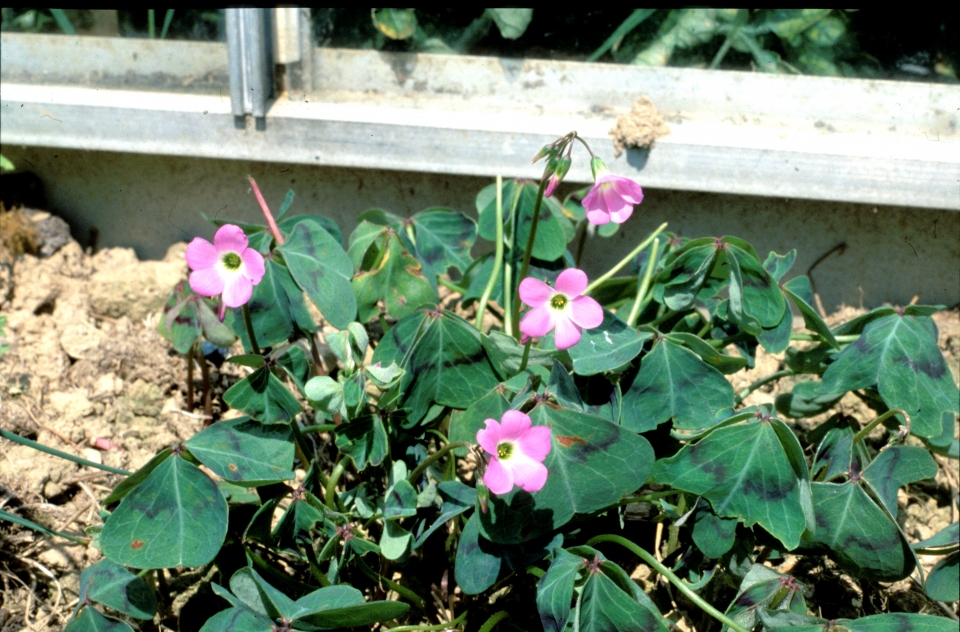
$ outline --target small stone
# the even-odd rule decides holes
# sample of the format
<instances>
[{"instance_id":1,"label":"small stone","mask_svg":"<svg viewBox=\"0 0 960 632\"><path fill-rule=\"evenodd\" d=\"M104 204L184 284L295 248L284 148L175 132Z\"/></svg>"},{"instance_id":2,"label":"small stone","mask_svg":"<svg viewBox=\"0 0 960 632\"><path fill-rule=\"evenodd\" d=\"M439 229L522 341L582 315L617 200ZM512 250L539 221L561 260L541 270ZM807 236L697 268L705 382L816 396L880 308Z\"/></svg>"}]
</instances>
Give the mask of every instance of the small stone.
<instances>
[{"instance_id":1,"label":"small stone","mask_svg":"<svg viewBox=\"0 0 960 632\"><path fill-rule=\"evenodd\" d=\"M53 408L66 418L77 418L84 417L93 413L94 409L92 403L89 399L87 389L75 389L68 391L50 393L50 403Z\"/></svg>"},{"instance_id":2,"label":"small stone","mask_svg":"<svg viewBox=\"0 0 960 632\"><path fill-rule=\"evenodd\" d=\"M88 322L81 321L66 326L60 336L60 344L67 355L76 360L94 359L93 352L99 348L102 342L102 334L98 329Z\"/></svg>"},{"instance_id":3,"label":"small stone","mask_svg":"<svg viewBox=\"0 0 960 632\"><path fill-rule=\"evenodd\" d=\"M138 321L161 310L169 294L178 283L186 278L187 268L184 257L174 261L152 261L138 262L132 252L126 253L127 249L111 249L124 250L123 254L95 259L96 272L90 277L88 288L91 306L96 313L112 318L128 316L133 320Z\"/></svg>"},{"instance_id":4,"label":"small stone","mask_svg":"<svg viewBox=\"0 0 960 632\"><path fill-rule=\"evenodd\" d=\"M142 380L138 379L128 388L126 398L128 404L131 411L137 416L152 417L157 417L161 414L163 401L162 391L158 385L154 384L148 384Z\"/></svg>"},{"instance_id":5,"label":"small stone","mask_svg":"<svg viewBox=\"0 0 960 632\"><path fill-rule=\"evenodd\" d=\"M93 462L102 464L102 457L101 452L97 450L92 448L84 448L82 451L83 458Z\"/></svg>"}]
</instances>

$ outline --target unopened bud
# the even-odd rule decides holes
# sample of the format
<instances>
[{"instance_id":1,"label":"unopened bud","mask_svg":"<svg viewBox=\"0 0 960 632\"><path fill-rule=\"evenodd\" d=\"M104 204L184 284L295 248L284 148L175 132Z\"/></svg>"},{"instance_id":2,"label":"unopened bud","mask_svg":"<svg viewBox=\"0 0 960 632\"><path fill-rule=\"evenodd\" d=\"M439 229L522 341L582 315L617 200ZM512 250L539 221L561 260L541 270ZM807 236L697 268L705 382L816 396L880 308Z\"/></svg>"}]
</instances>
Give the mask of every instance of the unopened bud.
<instances>
[{"instance_id":1,"label":"unopened bud","mask_svg":"<svg viewBox=\"0 0 960 632\"><path fill-rule=\"evenodd\" d=\"M592 159L590 164L593 175L595 181L606 172L608 171L607 167L604 162L601 158L595 156Z\"/></svg>"},{"instance_id":2,"label":"unopened bud","mask_svg":"<svg viewBox=\"0 0 960 632\"><path fill-rule=\"evenodd\" d=\"M535 163L544 158L550 156L552 157L556 155L558 149L551 144L543 147L533 159L532 162Z\"/></svg>"},{"instance_id":3,"label":"unopened bud","mask_svg":"<svg viewBox=\"0 0 960 632\"><path fill-rule=\"evenodd\" d=\"M482 514L488 514L489 490L481 480L478 480L476 486L479 506Z\"/></svg>"}]
</instances>

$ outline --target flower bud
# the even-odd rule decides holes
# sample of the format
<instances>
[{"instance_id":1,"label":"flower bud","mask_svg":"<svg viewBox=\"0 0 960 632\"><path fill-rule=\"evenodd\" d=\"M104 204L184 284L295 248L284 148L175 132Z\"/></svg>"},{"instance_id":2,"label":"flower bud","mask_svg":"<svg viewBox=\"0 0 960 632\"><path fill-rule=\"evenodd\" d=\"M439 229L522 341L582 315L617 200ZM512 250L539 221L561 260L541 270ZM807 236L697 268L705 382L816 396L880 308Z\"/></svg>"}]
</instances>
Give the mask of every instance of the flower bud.
<instances>
[{"instance_id":1,"label":"flower bud","mask_svg":"<svg viewBox=\"0 0 960 632\"><path fill-rule=\"evenodd\" d=\"M544 158L549 156L554 157L558 152L557 148L552 144L548 144L543 147L533 159L532 162L535 163Z\"/></svg>"},{"instance_id":2,"label":"flower bud","mask_svg":"<svg viewBox=\"0 0 960 632\"><path fill-rule=\"evenodd\" d=\"M606 172L608 171L607 167L604 161L600 158L595 156L592 159L590 164L593 176L595 181Z\"/></svg>"}]
</instances>

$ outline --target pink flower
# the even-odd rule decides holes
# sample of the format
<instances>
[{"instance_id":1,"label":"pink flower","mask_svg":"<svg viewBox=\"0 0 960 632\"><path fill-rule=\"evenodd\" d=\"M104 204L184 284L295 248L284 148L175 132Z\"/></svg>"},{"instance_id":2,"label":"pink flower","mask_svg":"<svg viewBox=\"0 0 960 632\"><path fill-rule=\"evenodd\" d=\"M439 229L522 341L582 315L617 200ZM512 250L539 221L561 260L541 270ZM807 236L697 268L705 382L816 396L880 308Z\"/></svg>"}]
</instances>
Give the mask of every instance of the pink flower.
<instances>
[{"instance_id":1,"label":"pink flower","mask_svg":"<svg viewBox=\"0 0 960 632\"><path fill-rule=\"evenodd\" d=\"M485 421L486 427L477 432L477 441L484 450L492 456L482 479L491 492L498 495L508 493L516 485L528 492L538 491L544 486L549 472L542 462L551 450L551 432L548 426L533 427L529 416L517 410L509 410L503 414L501 424L492 418Z\"/></svg>"},{"instance_id":2,"label":"pink flower","mask_svg":"<svg viewBox=\"0 0 960 632\"><path fill-rule=\"evenodd\" d=\"M194 238L187 248L186 259L189 266L193 271L189 278L190 285L194 292L202 296L210 297L222 294L220 317L222 321L227 307L233 308L242 306L250 300L253 287L259 283L265 272L264 259L260 253L248 247L248 239L238 226L225 224L216 232L213 244L199 237Z\"/></svg>"},{"instance_id":3,"label":"pink flower","mask_svg":"<svg viewBox=\"0 0 960 632\"><path fill-rule=\"evenodd\" d=\"M611 174L607 169L603 161L595 157L590 163L595 177L595 185L582 201L582 205L585 209L588 221L595 225L602 225L612 221L617 224L624 223L632 214L634 205L642 203L643 193L640 185L628 178Z\"/></svg>"},{"instance_id":4,"label":"pink flower","mask_svg":"<svg viewBox=\"0 0 960 632\"><path fill-rule=\"evenodd\" d=\"M593 298L582 295L588 284L587 275L577 268L567 268L558 277L554 289L539 279L528 277L522 280L519 287L519 295L522 301L532 309L525 314L519 326L522 333L533 338L545 336L551 330L555 330L555 345L557 349L562 350L572 347L580 341L582 329L591 329L600 325L604 317L602 308Z\"/></svg>"}]
</instances>

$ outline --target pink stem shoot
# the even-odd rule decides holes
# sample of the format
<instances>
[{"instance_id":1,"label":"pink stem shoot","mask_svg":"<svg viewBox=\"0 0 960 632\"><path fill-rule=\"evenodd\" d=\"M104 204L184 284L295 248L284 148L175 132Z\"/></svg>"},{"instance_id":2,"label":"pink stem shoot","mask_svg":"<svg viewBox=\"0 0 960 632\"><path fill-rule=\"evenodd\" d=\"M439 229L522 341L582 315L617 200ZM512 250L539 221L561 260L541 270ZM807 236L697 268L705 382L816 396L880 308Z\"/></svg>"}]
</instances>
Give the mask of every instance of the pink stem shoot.
<instances>
[{"instance_id":1,"label":"pink stem shoot","mask_svg":"<svg viewBox=\"0 0 960 632\"><path fill-rule=\"evenodd\" d=\"M265 200L257 184L252 176L248 176L252 189L265 216L269 227L278 245L283 245L284 241L283 237Z\"/></svg>"}]
</instances>

